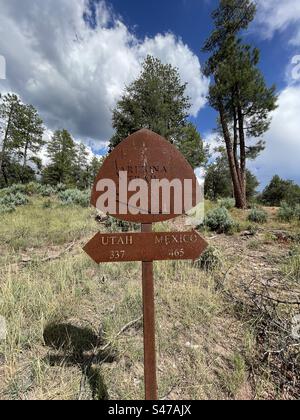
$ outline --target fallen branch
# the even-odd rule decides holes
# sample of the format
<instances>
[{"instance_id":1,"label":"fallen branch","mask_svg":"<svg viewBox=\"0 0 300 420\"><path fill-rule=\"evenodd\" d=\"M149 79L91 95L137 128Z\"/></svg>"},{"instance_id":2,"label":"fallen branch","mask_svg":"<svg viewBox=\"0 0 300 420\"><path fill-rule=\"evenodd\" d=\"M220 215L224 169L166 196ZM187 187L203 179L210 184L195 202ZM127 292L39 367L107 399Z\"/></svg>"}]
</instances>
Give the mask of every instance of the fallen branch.
<instances>
[{"instance_id":1,"label":"fallen branch","mask_svg":"<svg viewBox=\"0 0 300 420\"><path fill-rule=\"evenodd\" d=\"M75 245L76 243L75 239L67 248L58 254L54 256L49 256L41 260L40 262L46 262L59 259L60 258L65 254L71 251Z\"/></svg>"},{"instance_id":2,"label":"fallen branch","mask_svg":"<svg viewBox=\"0 0 300 420\"><path fill-rule=\"evenodd\" d=\"M300 305L300 301L287 301L274 298L270 297L272 296L267 296L263 294L252 291L252 293L254 296L263 298L278 304L295 305Z\"/></svg>"},{"instance_id":3,"label":"fallen branch","mask_svg":"<svg viewBox=\"0 0 300 420\"><path fill-rule=\"evenodd\" d=\"M117 340L120 336L121 335L129 329L134 325L143 319L143 316L142 316L137 319L130 322L123 327L111 341L104 346L100 348L100 351L104 351L108 349L113 343L113 342Z\"/></svg>"},{"instance_id":4,"label":"fallen branch","mask_svg":"<svg viewBox=\"0 0 300 420\"><path fill-rule=\"evenodd\" d=\"M71 251L74 247L76 243L75 239L72 243L67 246L63 251L56 255L46 257L40 260L34 260L30 258L26 259L25 258L21 261L19 263L15 263L11 265L10 266L9 264L10 268L15 268L19 267L23 268L30 264L35 263L43 263L56 260L59 259L65 254ZM0 269L2 269L6 267L7 266L1 266Z\"/></svg>"}]
</instances>

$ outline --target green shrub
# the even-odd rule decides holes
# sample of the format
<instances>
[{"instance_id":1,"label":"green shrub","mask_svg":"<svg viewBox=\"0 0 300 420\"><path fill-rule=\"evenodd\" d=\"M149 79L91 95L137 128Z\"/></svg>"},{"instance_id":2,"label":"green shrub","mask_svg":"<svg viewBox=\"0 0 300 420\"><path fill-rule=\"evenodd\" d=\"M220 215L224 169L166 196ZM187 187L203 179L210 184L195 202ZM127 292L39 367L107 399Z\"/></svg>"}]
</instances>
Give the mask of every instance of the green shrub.
<instances>
[{"instance_id":1,"label":"green shrub","mask_svg":"<svg viewBox=\"0 0 300 420\"><path fill-rule=\"evenodd\" d=\"M112 232L116 232L121 230L123 232L127 232L139 230L140 228L138 224L128 222L119 220L110 216L109 216L105 222L105 225L106 229Z\"/></svg>"},{"instance_id":2,"label":"green shrub","mask_svg":"<svg viewBox=\"0 0 300 420\"><path fill-rule=\"evenodd\" d=\"M55 194L56 194L56 189L49 185L40 185L38 190L38 194L42 196L43 197L49 197Z\"/></svg>"},{"instance_id":3,"label":"green shrub","mask_svg":"<svg viewBox=\"0 0 300 420\"><path fill-rule=\"evenodd\" d=\"M29 202L28 198L24 194L20 193L18 193L13 196L11 194L12 202L15 206L19 206L28 204Z\"/></svg>"},{"instance_id":4,"label":"green shrub","mask_svg":"<svg viewBox=\"0 0 300 420\"><path fill-rule=\"evenodd\" d=\"M15 211L16 209L16 208L13 204L9 204L3 205L5 204L0 204L0 214L11 213Z\"/></svg>"},{"instance_id":5,"label":"green shrub","mask_svg":"<svg viewBox=\"0 0 300 420\"><path fill-rule=\"evenodd\" d=\"M268 219L268 215L266 211L265 210L255 207L253 208L252 208L248 216L248 221L255 223L261 224L266 223Z\"/></svg>"},{"instance_id":6,"label":"green shrub","mask_svg":"<svg viewBox=\"0 0 300 420\"><path fill-rule=\"evenodd\" d=\"M285 203L282 203L280 208L278 211L277 216L279 220L285 222L289 222L293 219L294 215L294 209L284 202Z\"/></svg>"},{"instance_id":7,"label":"green shrub","mask_svg":"<svg viewBox=\"0 0 300 420\"><path fill-rule=\"evenodd\" d=\"M82 191L75 189L70 189L59 193L59 198L65 206L66 205L78 205L84 207L89 207L90 203L90 191Z\"/></svg>"},{"instance_id":8,"label":"green shrub","mask_svg":"<svg viewBox=\"0 0 300 420\"><path fill-rule=\"evenodd\" d=\"M222 256L220 252L217 248L210 246L209 246L201 256L195 263L196 267L206 271L211 271L218 270L221 268L222 264Z\"/></svg>"},{"instance_id":9,"label":"green shrub","mask_svg":"<svg viewBox=\"0 0 300 420\"><path fill-rule=\"evenodd\" d=\"M300 221L300 204L296 205L296 206L294 210L294 216L297 221Z\"/></svg>"},{"instance_id":10,"label":"green shrub","mask_svg":"<svg viewBox=\"0 0 300 420\"><path fill-rule=\"evenodd\" d=\"M225 198L218 200L218 203L219 207L223 207L229 210L233 209L235 206L235 200L232 198Z\"/></svg>"},{"instance_id":11,"label":"green shrub","mask_svg":"<svg viewBox=\"0 0 300 420\"><path fill-rule=\"evenodd\" d=\"M32 195L37 193L38 192L39 184L35 182L31 182L27 184L15 184L7 188L1 190L0 193L0 197L6 196L11 194L14 195L19 193L25 195Z\"/></svg>"},{"instance_id":12,"label":"green shrub","mask_svg":"<svg viewBox=\"0 0 300 420\"><path fill-rule=\"evenodd\" d=\"M67 186L65 184L61 183L59 183L55 188L57 193L59 193L67 190Z\"/></svg>"},{"instance_id":13,"label":"green shrub","mask_svg":"<svg viewBox=\"0 0 300 420\"><path fill-rule=\"evenodd\" d=\"M215 231L218 233L228 233L232 231L236 225L229 213L228 210L223 207L219 208L217 208L210 211L206 216L204 220L204 225L208 227L210 230Z\"/></svg>"},{"instance_id":14,"label":"green shrub","mask_svg":"<svg viewBox=\"0 0 300 420\"><path fill-rule=\"evenodd\" d=\"M24 193L27 195L31 195L38 194L39 188L40 188L40 184L36 182L31 182L25 185Z\"/></svg>"},{"instance_id":15,"label":"green shrub","mask_svg":"<svg viewBox=\"0 0 300 420\"><path fill-rule=\"evenodd\" d=\"M22 184L15 184L7 188L5 194L10 194L14 195L18 193L25 194L26 194L26 185Z\"/></svg>"},{"instance_id":16,"label":"green shrub","mask_svg":"<svg viewBox=\"0 0 300 420\"><path fill-rule=\"evenodd\" d=\"M27 197L23 194L19 192L15 192L17 193L11 193L6 195L1 198L0 199L0 206L19 206L28 204L29 201Z\"/></svg>"}]
</instances>

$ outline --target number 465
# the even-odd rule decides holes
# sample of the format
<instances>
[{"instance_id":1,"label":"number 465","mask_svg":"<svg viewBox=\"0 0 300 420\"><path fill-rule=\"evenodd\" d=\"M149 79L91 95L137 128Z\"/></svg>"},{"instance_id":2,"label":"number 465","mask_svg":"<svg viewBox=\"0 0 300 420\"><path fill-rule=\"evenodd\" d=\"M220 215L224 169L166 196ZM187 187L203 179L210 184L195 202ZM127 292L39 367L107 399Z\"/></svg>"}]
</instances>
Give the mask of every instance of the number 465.
<instances>
[{"instance_id":1,"label":"number 465","mask_svg":"<svg viewBox=\"0 0 300 420\"><path fill-rule=\"evenodd\" d=\"M169 255L171 257L177 258L184 257L185 254L184 249L175 249L177 250L172 250Z\"/></svg>"}]
</instances>

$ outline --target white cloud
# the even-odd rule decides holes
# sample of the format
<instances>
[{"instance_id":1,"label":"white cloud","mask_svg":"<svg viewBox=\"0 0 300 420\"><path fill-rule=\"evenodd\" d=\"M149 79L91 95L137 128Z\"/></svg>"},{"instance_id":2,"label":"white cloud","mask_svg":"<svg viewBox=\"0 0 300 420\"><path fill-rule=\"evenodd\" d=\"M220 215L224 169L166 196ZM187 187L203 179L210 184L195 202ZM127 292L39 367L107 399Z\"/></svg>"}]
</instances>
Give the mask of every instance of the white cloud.
<instances>
[{"instance_id":1,"label":"white cloud","mask_svg":"<svg viewBox=\"0 0 300 420\"><path fill-rule=\"evenodd\" d=\"M263 34L265 38L272 38L276 31L284 31L290 26L299 25L300 21L300 0L257 0L257 5L258 13L256 18L256 22L262 29ZM295 45L300 45L300 35L299 26L295 29L295 33L290 42Z\"/></svg>"},{"instance_id":2,"label":"white cloud","mask_svg":"<svg viewBox=\"0 0 300 420\"><path fill-rule=\"evenodd\" d=\"M211 161L215 161L216 159L220 154L219 152L216 152L216 149L221 146L224 146L224 142L223 144L222 139L217 132L207 132L203 137L204 144L209 147L209 149L210 157Z\"/></svg>"},{"instance_id":3,"label":"white cloud","mask_svg":"<svg viewBox=\"0 0 300 420\"><path fill-rule=\"evenodd\" d=\"M300 184L300 117L300 84L293 86L289 86L280 93L278 102L279 106L273 113L273 118L270 130L266 133L265 138L267 146L264 152L259 156L255 162L251 162L250 168L259 178L262 182L263 186L276 174L286 179L290 179L294 180Z\"/></svg>"},{"instance_id":4,"label":"white cloud","mask_svg":"<svg viewBox=\"0 0 300 420\"><path fill-rule=\"evenodd\" d=\"M170 33L140 40L115 16L102 0L98 5L96 11L97 26L94 30L83 20L83 14L87 13L92 18L91 11L87 8L88 0L0 0L0 52L7 60L7 81L1 84L5 90L11 89L20 94L24 101L32 103L38 108L48 127L52 129L66 127L75 136L101 149L112 133L111 120L111 111L124 89L139 74L142 62L147 54L154 54L164 62L168 62L178 67L183 81L189 82L188 92L192 101L192 113L194 117L204 105L208 87L208 80L202 77L199 60L183 42Z\"/></svg>"}]
</instances>

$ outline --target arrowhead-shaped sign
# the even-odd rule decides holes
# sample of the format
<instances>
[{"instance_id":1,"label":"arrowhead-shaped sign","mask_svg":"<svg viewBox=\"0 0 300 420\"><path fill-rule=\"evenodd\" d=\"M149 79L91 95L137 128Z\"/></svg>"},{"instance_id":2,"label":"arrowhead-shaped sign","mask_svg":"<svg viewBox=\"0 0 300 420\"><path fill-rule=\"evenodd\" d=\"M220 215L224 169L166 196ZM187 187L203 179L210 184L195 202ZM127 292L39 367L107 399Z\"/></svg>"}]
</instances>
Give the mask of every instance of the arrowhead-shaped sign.
<instances>
[{"instance_id":1,"label":"arrowhead-shaped sign","mask_svg":"<svg viewBox=\"0 0 300 420\"><path fill-rule=\"evenodd\" d=\"M151 223L168 220L186 213L198 204L203 197L201 197L201 190L193 169L176 147L159 135L147 129L142 129L121 142L109 155L103 164L93 186L91 204L99 210L107 214L125 221L140 223ZM138 198L136 192L141 193L141 187L135 184L139 182L144 183L143 194L144 199ZM106 209L108 201L112 204L110 209Z\"/></svg>"},{"instance_id":2,"label":"arrowhead-shaped sign","mask_svg":"<svg viewBox=\"0 0 300 420\"><path fill-rule=\"evenodd\" d=\"M147 261L164 260L196 260L208 246L207 242L195 231L187 232L174 232L130 233L117 233L105 234L99 233L84 247L84 251L98 264L105 262Z\"/></svg>"}]
</instances>

